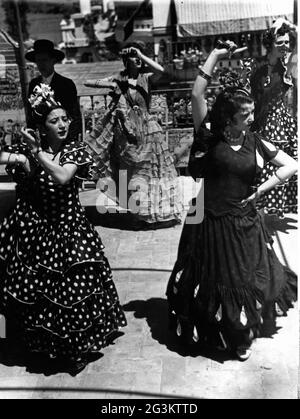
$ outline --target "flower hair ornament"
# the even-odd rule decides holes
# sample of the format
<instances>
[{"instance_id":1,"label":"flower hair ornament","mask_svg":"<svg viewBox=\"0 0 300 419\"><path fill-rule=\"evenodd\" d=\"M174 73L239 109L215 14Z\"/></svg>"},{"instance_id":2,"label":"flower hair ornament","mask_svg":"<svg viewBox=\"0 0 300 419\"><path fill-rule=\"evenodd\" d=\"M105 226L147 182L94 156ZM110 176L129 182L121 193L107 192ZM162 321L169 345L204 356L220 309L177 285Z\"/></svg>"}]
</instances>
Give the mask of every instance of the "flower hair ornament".
<instances>
[{"instance_id":1,"label":"flower hair ornament","mask_svg":"<svg viewBox=\"0 0 300 419\"><path fill-rule=\"evenodd\" d=\"M252 69L253 63L253 59L248 59L248 58L240 61L240 67L235 70L231 70L225 69L220 73L219 80L221 86L221 90L225 93L240 93L246 96L251 96L251 92L250 77Z\"/></svg>"},{"instance_id":2,"label":"flower hair ornament","mask_svg":"<svg viewBox=\"0 0 300 419\"><path fill-rule=\"evenodd\" d=\"M33 110L38 116L42 116L45 112L54 107L62 105L54 99L54 92L49 85L41 83L41 84L36 86L28 100Z\"/></svg>"}]
</instances>

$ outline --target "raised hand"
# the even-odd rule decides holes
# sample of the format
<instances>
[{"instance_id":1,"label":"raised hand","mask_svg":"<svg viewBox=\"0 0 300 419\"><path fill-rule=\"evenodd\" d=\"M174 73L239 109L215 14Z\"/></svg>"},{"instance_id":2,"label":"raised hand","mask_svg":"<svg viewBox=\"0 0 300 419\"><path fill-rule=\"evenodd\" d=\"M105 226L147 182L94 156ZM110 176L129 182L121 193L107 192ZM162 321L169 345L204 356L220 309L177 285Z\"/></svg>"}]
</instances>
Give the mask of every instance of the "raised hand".
<instances>
[{"instance_id":1,"label":"raised hand","mask_svg":"<svg viewBox=\"0 0 300 419\"><path fill-rule=\"evenodd\" d=\"M135 55L139 57L140 57L141 53L141 52L138 48L132 47L130 47L130 51L128 52L132 55Z\"/></svg>"},{"instance_id":2,"label":"raised hand","mask_svg":"<svg viewBox=\"0 0 300 419\"><path fill-rule=\"evenodd\" d=\"M104 79L101 79L97 80L88 80L83 84L87 87L105 88L110 89L116 89L117 87L117 83L112 81L102 80Z\"/></svg>"},{"instance_id":3,"label":"raised hand","mask_svg":"<svg viewBox=\"0 0 300 419\"><path fill-rule=\"evenodd\" d=\"M23 137L25 141L29 146L34 154L38 152L41 148L41 141L39 131L37 130L34 131L33 129L22 128L21 131L23 135Z\"/></svg>"},{"instance_id":4,"label":"raised hand","mask_svg":"<svg viewBox=\"0 0 300 419\"><path fill-rule=\"evenodd\" d=\"M139 57L141 56L141 52L138 48L132 47L128 47L130 48L126 48L122 49L121 54L122 55L128 55L133 57L135 56Z\"/></svg>"},{"instance_id":5,"label":"raised hand","mask_svg":"<svg viewBox=\"0 0 300 419\"><path fill-rule=\"evenodd\" d=\"M218 58L223 58L227 57L230 59L233 55L238 54L248 49L245 47L238 48L237 46L233 41L227 40L225 41L218 41L217 43L217 47L214 52L218 55Z\"/></svg>"}]
</instances>

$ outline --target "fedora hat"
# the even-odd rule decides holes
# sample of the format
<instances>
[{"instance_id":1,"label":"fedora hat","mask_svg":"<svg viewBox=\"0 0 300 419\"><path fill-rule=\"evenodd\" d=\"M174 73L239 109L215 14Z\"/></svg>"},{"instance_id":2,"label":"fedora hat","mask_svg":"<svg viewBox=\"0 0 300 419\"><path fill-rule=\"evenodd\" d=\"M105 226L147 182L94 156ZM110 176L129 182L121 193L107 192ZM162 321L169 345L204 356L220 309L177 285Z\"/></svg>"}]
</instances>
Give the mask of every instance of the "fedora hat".
<instances>
[{"instance_id":1,"label":"fedora hat","mask_svg":"<svg viewBox=\"0 0 300 419\"><path fill-rule=\"evenodd\" d=\"M65 54L61 51L55 48L53 42L49 40L45 39L41 39L34 42L33 49L32 49L25 54L25 57L28 61L35 62L35 58L37 53L48 53L55 57L57 62L59 62L63 60L65 56Z\"/></svg>"}]
</instances>

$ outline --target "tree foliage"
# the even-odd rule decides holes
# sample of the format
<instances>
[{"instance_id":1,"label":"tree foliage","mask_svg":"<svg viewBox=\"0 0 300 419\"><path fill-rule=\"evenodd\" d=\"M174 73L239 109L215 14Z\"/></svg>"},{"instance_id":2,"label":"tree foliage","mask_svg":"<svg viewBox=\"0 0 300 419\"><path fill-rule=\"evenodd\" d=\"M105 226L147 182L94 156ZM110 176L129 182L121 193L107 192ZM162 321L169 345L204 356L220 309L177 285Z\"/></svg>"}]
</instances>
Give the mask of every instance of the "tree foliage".
<instances>
[{"instance_id":1,"label":"tree foliage","mask_svg":"<svg viewBox=\"0 0 300 419\"><path fill-rule=\"evenodd\" d=\"M32 1L28 0L27 2L31 13L57 14L64 14L62 15L75 13L80 11L79 4L78 5L79 2L74 1L73 3L61 1L62 2L45 2L41 0L42 1Z\"/></svg>"},{"instance_id":2,"label":"tree foliage","mask_svg":"<svg viewBox=\"0 0 300 419\"><path fill-rule=\"evenodd\" d=\"M4 0L2 6L4 10L5 14L5 23L7 24L8 32L16 41L19 38L18 33L17 20L16 9L16 3L17 3L19 10L23 39L25 40L29 39L27 14L29 9L26 1L20 0L16 2L9 0Z\"/></svg>"}]
</instances>

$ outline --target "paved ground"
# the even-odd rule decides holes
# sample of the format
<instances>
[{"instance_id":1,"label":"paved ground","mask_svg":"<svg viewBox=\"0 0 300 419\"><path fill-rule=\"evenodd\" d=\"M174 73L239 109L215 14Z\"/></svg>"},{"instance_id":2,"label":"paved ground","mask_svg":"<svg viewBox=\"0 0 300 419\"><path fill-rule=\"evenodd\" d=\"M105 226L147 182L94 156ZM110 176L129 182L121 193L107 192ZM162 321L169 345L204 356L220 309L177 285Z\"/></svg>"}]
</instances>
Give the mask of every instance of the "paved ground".
<instances>
[{"instance_id":1,"label":"paved ground","mask_svg":"<svg viewBox=\"0 0 300 419\"><path fill-rule=\"evenodd\" d=\"M177 396L217 399L254 399L258 398L273 399L297 399L299 325L297 307L291 310L288 317L278 319L278 333L271 339L262 338L255 342L252 357L245 363L228 359L222 354L213 352L189 353L177 344L167 328L167 304L165 296L166 283L176 258L177 247L182 226L172 228L145 232L97 227L106 247L106 252L114 272L114 279L128 319L128 326L124 329L125 333L116 340L115 344L103 350L103 357L91 364L82 372L74 378L66 374L46 375L26 371L24 367L0 365L0 398L40 398L44 399L71 398L94 398L105 399L128 398L164 398ZM282 261L286 261L292 269L298 270L296 216L287 216L285 220L272 225L274 232L275 248ZM83 201L90 202L92 194L87 192Z\"/></svg>"}]
</instances>

